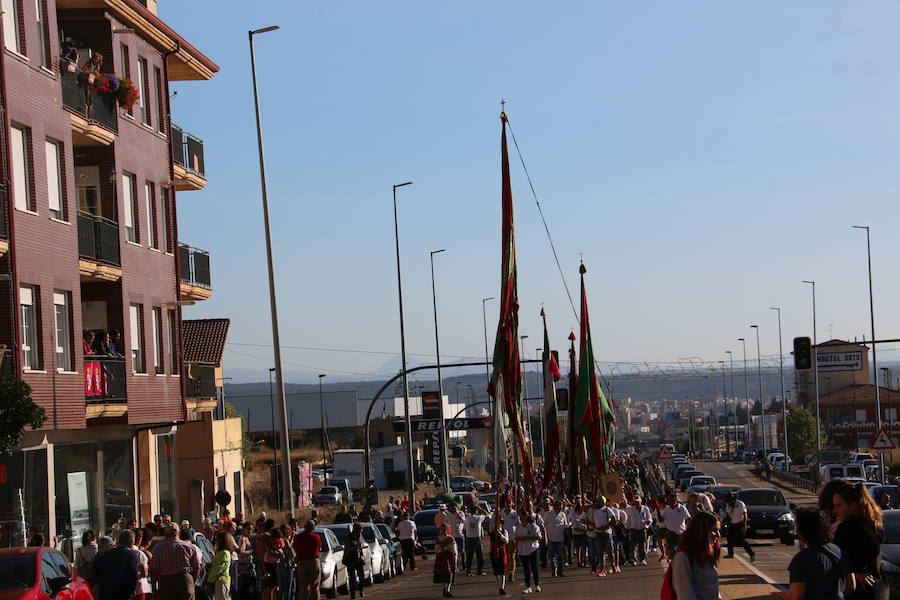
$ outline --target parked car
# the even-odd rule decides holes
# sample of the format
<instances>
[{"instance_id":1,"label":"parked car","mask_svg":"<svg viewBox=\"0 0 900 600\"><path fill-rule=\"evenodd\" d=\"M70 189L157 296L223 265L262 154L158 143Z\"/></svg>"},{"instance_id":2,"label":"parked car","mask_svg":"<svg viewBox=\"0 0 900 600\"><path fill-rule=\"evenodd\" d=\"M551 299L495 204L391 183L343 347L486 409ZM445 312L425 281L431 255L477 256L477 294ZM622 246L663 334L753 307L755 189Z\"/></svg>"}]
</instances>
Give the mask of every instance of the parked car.
<instances>
[{"instance_id":1,"label":"parked car","mask_svg":"<svg viewBox=\"0 0 900 600\"><path fill-rule=\"evenodd\" d=\"M866 477L863 465L858 463L846 463L842 464L831 464L823 465L820 469L820 479L822 483L826 483L834 479L842 479L852 481L865 481Z\"/></svg>"},{"instance_id":2,"label":"parked car","mask_svg":"<svg viewBox=\"0 0 900 600\"><path fill-rule=\"evenodd\" d=\"M414 521L416 525L419 538L419 543L424 547L426 551L434 551L437 528L435 525L435 516L439 511L436 509L428 509L415 512Z\"/></svg>"},{"instance_id":3,"label":"parked car","mask_svg":"<svg viewBox=\"0 0 900 600\"><path fill-rule=\"evenodd\" d=\"M898 503L899 499L897 493L896 485L880 485L880 484L869 488L870 493L876 501L885 493L889 495L891 499L891 506L896 507L900 506Z\"/></svg>"},{"instance_id":4,"label":"parked car","mask_svg":"<svg viewBox=\"0 0 900 600\"><path fill-rule=\"evenodd\" d=\"M335 536L338 542L342 547L346 546L349 540L353 525L352 523L342 523L322 526L322 528L330 530ZM370 545L367 543L363 545L363 557L364 585L372 585L374 581L373 564L373 560Z\"/></svg>"},{"instance_id":5,"label":"parked car","mask_svg":"<svg viewBox=\"0 0 900 600\"><path fill-rule=\"evenodd\" d=\"M349 502L352 498L352 490L348 479L344 478L332 478L328 480L328 484L337 488L342 497L342 501Z\"/></svg>"},{"instance_id":6,"label":"parked car","mask_svg":"<svg viewBox=\"0 0 900 600\"><path fill-rule=\"evenodd\" d=\"M847 458L847 462L854 463L862 463L868 461L877 460L871 453L863 452L849 452Z\"/></svg>"},{"instance_id":7,"label":"parked car","mask_svg":"<svg viewBox=\"0 0 900 600\"><path fill-rule=\"evenodd\" d=\"M334 532L324 527L318 527L314 530L320 537L322 544L320 556L321 569L320 582L320 588L327 598L335 598L338 593L345 594L349 592L349 581L347 569L343 562L343 548Z\"/></svg>"},{"instance_id":8,"label":"parked car","mask_svg":"<svg viewBox=\"0 0 900 600\"><path fill-rule=\"evenodd\" d=\"M385 523L378 523L374 525L386 543L391 563L391 570L392 576L402 575L404 571L404 567L402 553L402 548L398 536Z\"/></svg>"},{"instance_id":9,"label":"parked car","mask_svg":"<svg viewBox=\"0 0 900 600\"><path fill-rule=\"evenodd\" d=\"M692 465L686 463L678 465L673 468L673 481L677 481L680 477L680 474L685 471L695 469Z\"/></svg>"},{"instance_id":10,"label":"parked car","mask_svg":"<svg viewBox=\"0 0 900 600\"><path fill-rule=\"evenodd\" d=\"M712 494L714 498L713 503L714 508L718 509L724 506L727 497L729 493L734 493L736 494L742 490L741 486L725 484L711 485L706 491Z\"/></svg>"},{"instance_id":11,"label":"parked car","mask_svg":"<svg viewBox=\"0 0 900 600\"><path fill-rule=\"evenodd\" d=\"M742 489L738 494L738 498L746 504L749 517L746 537L758 539L779 539L784 545L793 545L795 538L795 522L793 513L794 505L789 504L780 490L767 488Z\"/></svg>"},{"instance_id":12,"label":"parked car","mask_svg":"<svg viewBox=\"0 0 900 600\"><path fill-rule=\"evenodd\" d=\"M714 477L706 475L698 475L692 477L688 483L687 491L690 493L697 492L701 493L706 492L709 487L715 485L717 483Z\"/></svg>"},{"instance_id":13,"label":"parked car","mask_svg":"<svg viewBox=\"0 0 900 600\"><path fill-rule=\"evenodd\" d=\"M49 598L56 600L92 600L92 593L87 583L73 572L65 555L54 549L48 547L0 548L0 596L7 600L45 600Z\"/></svg>"},{"instance_id":14,"label":"parked car","mask_svg":"<svg viewBox=\"0 0 900 600\"><path fill-rule=\"evenodd\" d=\"M886 584L890 585L890 600L896 600L900 595L900 510L887 510L882 512L884 531L884 539L881 546L881 574Z\"/></svg>"},{"instance_id":15,"label":"parked car","mask_svg":"<svg viewBox=\"0 0 900 600\"><path fill-rule=\"evenodd\" d=\"M489 507L489 512L494 512L496 505L496 493L492 493L480 494L478 495L479 504L486 503Z\"/></svg>"},{"instance_id":16,"label":"parked car","mask_svg":"<svg viewBox=\"0 0 900 600\"><path fill-rule=\"evenodd\" d=\"M373 523L363 523L363 538L368 544L372 553L373 567L373 575L376 582L383 582L390 579L392 576L390 553L385 540Z\"/></svg>"},{"instance_id":17,"label":"parked car","mask_svg":"<svg viewBox=\"0 0 900 600\"><path fill-rule=\"evenodd\" d=\"M492 484L489 482L477 480L473 482L473 484L476 492L480 493L483 492L488 492L492 490Z\"/></svg>"},{"instance_id":18,"label":"parked car","mask_svg":"<svg viewBox=\"0 0 900 600\"><path fill-rule=\"evenodd\" d=\"M330 486L324 486L317 491L313 496L312 500L314 505L319 506L333 504L340 504L343 499L341 494L337 487L329 485Z\"/></svg>"},{"instance_id":19,"label":"parked car","mask_svg":"<svg viewBox=\"0 0 900 600\"><path fill-rule=\"evenodd\" d=\"M700 475L705 475L702 471L695 469L682 471L677 481L677 485L682 491L686 490L690 481L692 477Z\"/></svg>"},{"instance_id":20,"label":"parked car","mask_svg":"<svg viewBox=\"0 0 900 600\"><path fill-rule=\"evenodd\" d=\"M469 492L475 489L474 483L478 480L472 476L455 476L450 478L450 490L456 492Z\"/></svg>"}]
</instances>

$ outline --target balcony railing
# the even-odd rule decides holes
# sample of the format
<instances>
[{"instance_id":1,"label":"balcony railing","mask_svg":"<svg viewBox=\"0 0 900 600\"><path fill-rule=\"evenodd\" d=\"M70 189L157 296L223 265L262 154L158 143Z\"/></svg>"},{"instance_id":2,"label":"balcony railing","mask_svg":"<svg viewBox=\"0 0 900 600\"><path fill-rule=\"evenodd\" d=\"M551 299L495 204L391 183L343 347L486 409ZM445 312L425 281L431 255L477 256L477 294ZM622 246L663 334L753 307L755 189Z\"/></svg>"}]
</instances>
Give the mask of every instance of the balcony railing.
<instances>
[{"instance_id":1,"label":"balcony railing","mask_svg":"<svg viewBox=\"0 0 900 600\"><path fill-rule=\"evenodd\" d=\"M185 398L191 400L216 397L215 369L213 366L187 363L184 366Z\"/></svg>"},{"instance_id":2,"label":"balcony railing","mask_svg":"<svg viewBox=\"0 0 900 600\"><path fill-rule=\"evenodd\" d=\"M209 252L183 244L179 244L179 251L180 277L182 283L211 289L210 264Z\"/></svg>"},{"instance_id":3,"label":"balcony railing","mask_svg":"<svg viewBox=\"0 0 900 600\"><path fill-rule=\"evenodd\" d=\"M113 266L120 266L119 227L117 223L105 218L79 211L77 216L79 256L85 259Z\"/></svg>"},{"instance_id":4,"label":"balcony railing","mask_svg":"<svg viewBox=\"0 0 900 600\"><path fill-rule=\"evenodd\" d=\"M86 403L91 404L123 403L127 401L125 372L125 359L120 357L95 356L90 355L84 357L84 376L85 398Z\"/></svg>"},{"instance_id":5,"label":"balcony railing","mask_svg":"<svg viewBox=\"0 0 900 600\"><path fill-rule=\"evenodd\" d=\"M96 92L89 88L82 80L82 73L80 68L73 72L66 69L68 62L64 59L60 59L61 67L60 72L63 105L77 114L114 132L118 132L118 111L115 98L110 94Z\"/></svg>"},{"instance_id":6,"label":"balcony railing","mask_svg":"<svg viewBox=\"0 0 900 600\"><path fill-rule=\"evenodd\" d=\"M183 167L188 171L205 178L204 153L204 144L202 140L175 125L171 125L171 135L173 158L174 163Z\"/></svg>"}]
</instances>

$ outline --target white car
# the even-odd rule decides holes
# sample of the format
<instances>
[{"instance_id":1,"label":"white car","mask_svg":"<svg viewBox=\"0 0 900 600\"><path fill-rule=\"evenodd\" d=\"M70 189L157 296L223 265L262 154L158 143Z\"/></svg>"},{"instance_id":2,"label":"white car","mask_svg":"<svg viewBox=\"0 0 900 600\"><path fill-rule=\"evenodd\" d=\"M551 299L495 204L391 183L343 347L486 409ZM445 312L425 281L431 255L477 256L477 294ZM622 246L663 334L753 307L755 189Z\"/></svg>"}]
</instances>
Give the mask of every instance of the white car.
<instances>
[{"instance_id":1,"label":"white car","mask_svg":"<svg viewBox=\"0 0 900 600\"><path fill-rule=\"evenodd\" d=\"M338 593L345 594L349 592L349 581L346 566L342 564L343 556L343 548L340 544L334 532L323 527L318 527L314 530L320 537L322 544L320 556L321 569L320 588L327 598L335 598Z\"/></svg>"},{"instance_id":2,"label":"white car","mask_svg":"<svg viewBox=\"0 0 900 600\"><path fill-rule=\"evenodd\" d=\"M391 578L390 556L386 545L382 543L383 537L373 523L363 523L362 537L368 543L372 558L372 570L374 581L381 583Z\"/></svg>"}]
</instances>

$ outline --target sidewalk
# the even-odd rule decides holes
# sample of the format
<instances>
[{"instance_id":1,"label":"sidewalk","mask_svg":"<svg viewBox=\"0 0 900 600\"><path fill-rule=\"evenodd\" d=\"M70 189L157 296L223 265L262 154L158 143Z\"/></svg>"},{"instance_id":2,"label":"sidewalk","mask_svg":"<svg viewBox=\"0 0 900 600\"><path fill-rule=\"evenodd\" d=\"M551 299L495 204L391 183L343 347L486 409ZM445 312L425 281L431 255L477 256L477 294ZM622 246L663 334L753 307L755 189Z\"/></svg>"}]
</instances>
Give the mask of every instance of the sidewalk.
<instances>
[{"instance_id":1,"label":"sidewalk","mask_svg":"<svg viewBox=\"0 0 900 600\"><path fill-rule=\"evenodd\" d=\"M767 582L765 576L742 558L728 559L722 558L719 562L718 568L720 584L720 594L724 600L754 600L771 599L771 592L779 589Z\"/></svg>"}]
</instances>

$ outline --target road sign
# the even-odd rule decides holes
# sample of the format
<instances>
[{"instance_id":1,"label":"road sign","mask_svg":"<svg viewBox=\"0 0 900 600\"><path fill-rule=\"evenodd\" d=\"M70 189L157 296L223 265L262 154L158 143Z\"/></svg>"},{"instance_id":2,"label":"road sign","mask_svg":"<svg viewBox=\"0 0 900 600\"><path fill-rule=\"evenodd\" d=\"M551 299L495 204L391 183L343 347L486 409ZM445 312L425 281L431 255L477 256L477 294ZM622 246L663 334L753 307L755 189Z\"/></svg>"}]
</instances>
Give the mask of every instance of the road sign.
<instances>
[{"instance_id":1,"label":"road sign","mask_svg":"<svg viewBox=\"0 0 900 600\"><path fill-rule=\"evenodd\" d=\"M871 450L891 450L896 449L896 447L885 427L882 427L872 440L869 446Z\"/></svg>"},{"instance_id":2,"label":"road sign","mask_svg":"<svg viewBox=\"0 0 900 600\"><path fill-rule=\"evenodd\" d=\"M451 431L458 430L491 428L490 417L477 417L473 418L468 418L446 419L446 429ZM413 433L419 433L437 431L441 429L441 419L414 419L412 422L412 429ZM403 421L393 421L394 430L398 433L403 433L405 430L405 425Z\"/></svg>"},{"instance_id":3,"label":"road sign","mask_svg":"<svg viewBox=\"0 0 900 600\"><path fill-rule=\"evenodd\" d=\"M672 451L671 447L667 445L662 445L657 455L657 460L672 460Z\"/></svg>"}]
</instances>

